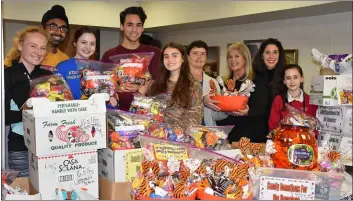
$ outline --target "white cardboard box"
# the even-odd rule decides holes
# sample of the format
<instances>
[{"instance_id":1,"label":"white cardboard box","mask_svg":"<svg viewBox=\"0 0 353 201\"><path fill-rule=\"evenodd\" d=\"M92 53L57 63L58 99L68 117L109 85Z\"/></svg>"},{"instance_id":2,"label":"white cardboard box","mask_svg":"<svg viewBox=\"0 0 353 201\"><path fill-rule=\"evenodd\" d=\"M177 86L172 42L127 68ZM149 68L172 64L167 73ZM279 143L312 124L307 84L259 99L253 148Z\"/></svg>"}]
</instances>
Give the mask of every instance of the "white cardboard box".
<instances>
[{"instance_id":1,"label":"white cardboard box","mask_svg":"<svg viewBox=\"0 0 353 201\"><path fill-rule=\"evenodd\" d=\"M59 188L70 192L75 188L80 188L89 193L98 199L99 197L99 188L97 155L97 151L78 152L70 154L55 155L53 156L38 157L29 151L29 178L32 185L35 190L40 193L43 200L51 200L56 198L56 189Z\"/></svg>"},{"instance_id":2,"label":"white cardboard box","mask_svg":"<svg viewBox=\"0 0 353 201\"><path fill-rule=\"evenodd\" d=\"M108 148L98 150L99 177L100 176L110 181L115 182L131 182L136 177L138 170L140 170L141 163L143 159L143 153L142 149L117 150L114 151Z\"/></svg>"},{"instance_id":3,"label":"white cardboard box","mask_svg":"<svg viewBox=\"0 0 353 201\"><path fill-rule=\"evenodd\" d=\"M310 103L315 105L328 106L333 106L342 105L343 103L339 101L340 96L339 91L341 91L341 89L345 89L349 88L349 83L351 87L352 85L352 76L350 75L326 75L322 76L313 76L312 78L310 94Z\"/></svg>"},{"instance_id":4,"label":"white cardboard box","mask_svg":"<svg viewBox=\"0 0 353 201\"><path fill-rule=\"evenodd\" d=\"M106 94L94 94L87 100L77 100L61 102L52 102L45 98L31 98L32 110L23 110L24 134L25 143L29 150L37 156L41 156L67 153L91 150L95 150L106 147Z\"/></svg>"}]
</instances>

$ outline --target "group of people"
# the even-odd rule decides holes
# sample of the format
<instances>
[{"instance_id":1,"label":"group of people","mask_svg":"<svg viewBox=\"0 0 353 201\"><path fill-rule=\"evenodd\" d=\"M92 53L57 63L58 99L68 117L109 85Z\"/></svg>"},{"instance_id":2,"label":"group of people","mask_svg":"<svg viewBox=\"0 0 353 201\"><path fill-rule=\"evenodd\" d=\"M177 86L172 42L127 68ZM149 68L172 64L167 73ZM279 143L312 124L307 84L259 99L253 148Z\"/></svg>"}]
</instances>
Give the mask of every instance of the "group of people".
<instances>
[{"instance_id":1,"label":"group of people","mask_svg":"<svg viewBox=\"0 0 353 201\"><path fill-rule=\"evenodd\" d=\"M231 45L227 51L227 63L230 73L227 79L232 79L235 83L235 89L239 90L242 83L249 79L255 84L255 91L251 93L246 109L228 113L220 111L217 101L211 99L209 81L213 79L202 71L206 63L208 51L208 45L203 41L197 40L189 44L187 48L180 44L173 42L168 43L161 49L153 46L141 44L140 38L144 30L144 24L147 17L142 7L129 7L120 13L120 29L123 34L123 40L121 44L105 52L101 60L103 62L113 62L109 57L121 54L153 52L154 56L149 66L149 71L152 76L152 80L140 85L128 83L121 86L118 91L119 100L112 97L107 103L107 107L114 107L119 105L119 109L128 111L135 93L140 93L147 96L166 94L169 98L168 106L165 112L165 121L172 127L176 126L183 129L192 125L205 125L209 126L224 125L235 125L228 137L229 143L237 143L241 137L248 137L253 142L265 143L268 132L277 126L280 121L286 114L285 104L287 103L314 116L317 108L309 104L309 97L303 90L304 75L300 66L296 64L286 65L284 52L281 42L276 39L270 38L262 43L257 53L253 59L247 46L241 42ZM10 125L10 131L8 137L9 166L13 169L22 171L21 176L28 176L28 154L23 138L23 131L21 110L25 108L25 102L29 98L30 80L45 75L49 75L53 73L40 66L53 66L64 77L71 89L74 99L81 99L80 80L78 68L76 63L76 59L88 59L96 52L96 31L87 26L80 27L74 34L73 46L77 49L74 58L69 58L57 48L64 40L69 30L69 21L62 6L55 5L43 15L41 26L28 27L21 31L15 38L13 47L5 60L5 85L6 125ZM221 88L217 85L217 91L221 93Z\"/></svg>"}]
</instances>

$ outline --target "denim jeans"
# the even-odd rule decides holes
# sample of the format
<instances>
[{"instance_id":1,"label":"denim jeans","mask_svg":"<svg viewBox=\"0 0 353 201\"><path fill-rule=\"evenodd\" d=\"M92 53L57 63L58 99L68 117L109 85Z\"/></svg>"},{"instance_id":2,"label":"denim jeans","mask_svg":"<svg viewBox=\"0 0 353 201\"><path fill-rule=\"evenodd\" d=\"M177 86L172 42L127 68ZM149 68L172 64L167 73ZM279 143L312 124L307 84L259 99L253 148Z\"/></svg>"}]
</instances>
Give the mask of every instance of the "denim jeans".
<instances>
[{"instance_id":1,"label":"denim jeans","mask_svg":"<svg viewBox=\"0 0 353 201\"><path fill-rule=\"evenodd\" d=\"M28 177L29 175L29 168L28 155L28 151L9 151L8 154L8 160L9 168L14 170L16 171L20 171L18 177Z\"/></svg>"}]
</instances>

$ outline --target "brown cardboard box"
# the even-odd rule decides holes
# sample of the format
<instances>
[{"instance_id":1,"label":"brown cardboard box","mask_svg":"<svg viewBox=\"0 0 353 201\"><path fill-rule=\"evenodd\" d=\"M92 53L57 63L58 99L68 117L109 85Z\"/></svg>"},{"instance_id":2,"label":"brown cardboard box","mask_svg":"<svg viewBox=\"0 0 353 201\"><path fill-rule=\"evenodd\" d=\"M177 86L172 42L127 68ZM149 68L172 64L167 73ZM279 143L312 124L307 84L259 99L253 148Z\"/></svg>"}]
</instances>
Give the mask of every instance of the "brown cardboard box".
<instances>
[{"instance_id":1,"label":"brown cardboard box","mask_svg":"<svg viewBox=\"0 0 353 201\"><path fill-rule=\"evenodd\" d=\"M30 192L29 189L30 189L29 185L30 181L29 183L29 178L27 177L20 177L16 178L14 182L11 185L11 187L15 188L18 187L22 189L27 191L28 193Z\"/></svg>"},{"instance_id":2,"label":"brown cardboard box","mask_svg":"<svg viewBox=\"0 0 353 201\"><path fill-rule=\"evenodd\" d=\"M112 182L108 180L101 177L99 177L99 196L100 200L131 200L130 192L132 187L132 183L130 182Z\"/></svg>"}]
</instances>

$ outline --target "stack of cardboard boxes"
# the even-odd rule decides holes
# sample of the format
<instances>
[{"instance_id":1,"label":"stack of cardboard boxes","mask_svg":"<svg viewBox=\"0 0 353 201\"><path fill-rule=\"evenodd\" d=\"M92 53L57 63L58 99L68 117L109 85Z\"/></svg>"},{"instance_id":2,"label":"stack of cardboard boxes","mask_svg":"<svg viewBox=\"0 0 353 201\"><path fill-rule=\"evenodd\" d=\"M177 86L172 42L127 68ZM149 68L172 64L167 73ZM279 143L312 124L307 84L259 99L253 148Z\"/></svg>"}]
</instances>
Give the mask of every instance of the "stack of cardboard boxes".
<instances>
[{"instance_id":1,"label":"stack of cardboard boxes","mask_svg":"<svg viewBox=\"0 0 353 201\"><path fill-rule=\"evenodd\" d=\"M64 199L75 199L77 189L85 191L95 198L99 199L98 161L97 150L106 147L106 94L94 94L87 100L77 100L61 102L52 102L45 98L32 98L27 104L33 107L33 110L23 110L24 134L25 143L29 150L29 172L30 194L40 193L43 200L51 200L57 197L60 190Z\"/></svg>"},{"instance_id":2,"label":"stack of cardboard boxes","mask_svg":"<svg viewBox=\"0 0 353 201\"><path fill-rule=\"evenodd\" d=\"M119 137L119 139L115 139L116 141L112 143L112 139L107 139L110 143L108 148L98 150L98 157L100 181L100 198L106 200L123 200L130 199L131 183L136 176L140 168L143 157L143 152L138 141L136 139L137 136L145 133L149 124L150 119L130 113L117 110L115 111L107 111L108 138L112 138L111 136L114 131Z\"/></svg>"},{"instance_id":3,"label":"stack of cardboard boxes","mask_svg":"<svg viewBox=\"0 0 353 201\"><path fill-rule=\"evenodd\" d=\"M312 79L310 99L310 103L320 106L317 112L317 117L323 127L320 129L319 146L324 140L329 142L335 150L339 150L345 154L345 164L351 166L352 166L352 98L352 75L325 75L321 76L314 76Z\"/></svg>"}]
</instances>

